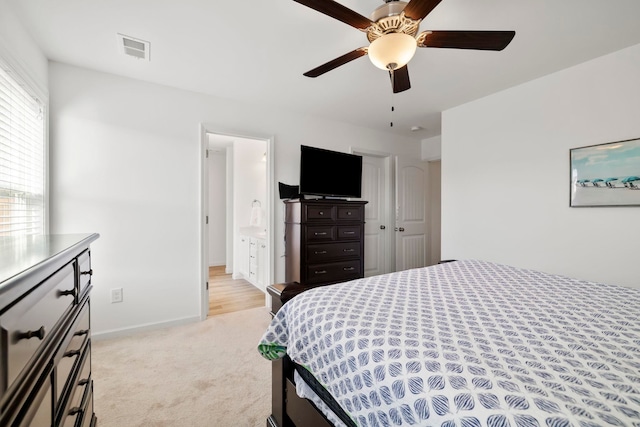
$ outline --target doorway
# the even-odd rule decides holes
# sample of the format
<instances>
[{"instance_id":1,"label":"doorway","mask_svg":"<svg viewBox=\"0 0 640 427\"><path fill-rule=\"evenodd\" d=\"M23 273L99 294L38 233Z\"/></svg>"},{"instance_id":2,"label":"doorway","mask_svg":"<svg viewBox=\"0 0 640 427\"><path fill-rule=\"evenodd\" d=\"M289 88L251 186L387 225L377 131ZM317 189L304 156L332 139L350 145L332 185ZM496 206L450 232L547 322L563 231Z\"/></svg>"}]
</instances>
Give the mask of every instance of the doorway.
<instances>
[{"instance_id":1,"label":"doorway","mask_svg":"<svg viewBox=\"0 0 640 427\"><path fill-rule=\"evenodd\" d=\"M212 306L212 314L240 310L254 307L267 305L266 285L272 282L272 245L273 219L271 213L273 163L271 158L272 138L239 135L219 132L208 126L202 125L203 164L202 169L202 210L203 224L201 238L203 288L201 306L201 318L205 320Z\"/></svg>"}]
</instances>

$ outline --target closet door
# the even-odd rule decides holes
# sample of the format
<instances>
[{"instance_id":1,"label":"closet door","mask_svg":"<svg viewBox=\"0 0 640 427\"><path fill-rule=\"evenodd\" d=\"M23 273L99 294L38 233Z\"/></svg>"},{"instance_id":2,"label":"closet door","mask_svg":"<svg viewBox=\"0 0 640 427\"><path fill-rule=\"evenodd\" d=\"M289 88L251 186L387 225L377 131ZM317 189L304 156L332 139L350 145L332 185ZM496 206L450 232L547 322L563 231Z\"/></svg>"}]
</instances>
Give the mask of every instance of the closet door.
<instances>
[{"instance_id":1,"label":"closet door","mask_svg":"<svg viewBox=\"0 0 640 427\"><path fill-rule=\"evenodd\" d=\"M426 266L428 251L428 208L427 204L428 186L428 162L397 158L396 163L396 225L395 229L396 241L396 271Z\"/></svg>"},{"instance_id":2,"label":"closet door","mask_svg":"<svg viewBox=\"0 0 640 427\"><path fill-rule=\"evenodd\" d=\"M393 271L392 257L393 253L393 219L389 206L392 199L389 193L388 176L388 158L372 155L362 154L363 158L362 183L362 200L369 201L365 206L365 233L364 244L365 248L364 271L365 277L387 273Z\"/></svg>"}]
</instances>

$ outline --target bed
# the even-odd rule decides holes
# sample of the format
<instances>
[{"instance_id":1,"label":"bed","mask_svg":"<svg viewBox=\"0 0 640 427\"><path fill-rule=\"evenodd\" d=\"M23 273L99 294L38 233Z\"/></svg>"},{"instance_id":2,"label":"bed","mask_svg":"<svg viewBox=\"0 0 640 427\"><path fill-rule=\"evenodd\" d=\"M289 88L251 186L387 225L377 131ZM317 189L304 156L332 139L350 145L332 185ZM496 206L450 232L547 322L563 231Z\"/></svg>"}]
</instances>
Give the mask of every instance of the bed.
<instances>
[{"instance_id":1,"label":"bed","mask_svg":"<svg viewBox=\"0 0 640 427\"><path fill-rule=\"evenodd\" d=\"M477 260L464 260L315 288L296 296L278 311L257 347L273 364L273 412L266 425L274 427L351 426L365 427L410 425L455 427L611 426L640 426L640 289L599 284Z\"/></svg>"}]
</instances>

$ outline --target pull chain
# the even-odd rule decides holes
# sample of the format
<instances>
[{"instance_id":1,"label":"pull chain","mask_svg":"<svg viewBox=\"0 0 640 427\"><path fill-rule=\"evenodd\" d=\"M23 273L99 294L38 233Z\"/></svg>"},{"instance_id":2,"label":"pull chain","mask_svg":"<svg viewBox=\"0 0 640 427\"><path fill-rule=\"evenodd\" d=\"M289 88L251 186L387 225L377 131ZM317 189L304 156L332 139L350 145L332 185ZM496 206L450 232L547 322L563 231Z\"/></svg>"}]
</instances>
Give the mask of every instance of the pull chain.
<instances>
[{"instance_id":1,"label":"pull chain","mask_svg":"<svg viewBox=\"0 0 640 427\"><path fill-rule=\"evenodd\" d=\"M390 127L393 127L393 113L395 109L394 108L394 92L393 88L395 88L395 83L394 78L395 80L394 70L392 69L388 72L390 72L391 82L392 87L391 102L390 123Z\"/></svg>"}]
</instances>

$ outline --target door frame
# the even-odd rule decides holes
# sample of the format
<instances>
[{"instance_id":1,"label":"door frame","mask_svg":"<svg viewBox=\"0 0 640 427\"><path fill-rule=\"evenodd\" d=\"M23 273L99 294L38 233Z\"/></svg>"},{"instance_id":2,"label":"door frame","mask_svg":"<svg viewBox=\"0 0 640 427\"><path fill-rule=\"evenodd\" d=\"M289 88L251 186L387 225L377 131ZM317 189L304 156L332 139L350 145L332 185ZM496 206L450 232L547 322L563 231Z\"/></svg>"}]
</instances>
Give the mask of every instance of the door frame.
<instances>
[{"instance_id":1,"label":"door frame","mask_svg":"<svg viewBox=\"0 0 640 427\"><path fill-rule=\"evenodd\" d=\"M208 135L210 133L228 136L234 138L252 139L266 141L266 168L267 172L266 183L266 193L267 205L265 211L267 227L266 239L267 245L266 275L268 283L273 283L273 276L275 272L273 267L274 251L274 196L275 192L274 181L274 136L250 134L233 130L224 129L217 125L206 123L199 124L200 142L199 152L200 162L200 210L199 227L200 263L199 267L200 287L199 291L200 299L200 319L204 320L208 317L209 300L208 280L209 276L208 259L209 237L207 226L207 221L209 201L208 192L208 163L207 159ZM270 300L265 292L265 307Z\"/></svg>"},{"instance_id":2,"label":"door frame","mask_svg":"<svg viewBox=\"0 0 640 427\"><path fill-rule=\"evenodd\" d=\"M351 146L350 153L360 155L380 158L384 158L385 180L384 187L385 197L387 201L385 212L387 227L387 231L392 231L396 221L395 212L395 158L394 154L387 152ZM385 251L388 255L385 258L384 272L395 272L395 233L387 235Z\"/></svg>"}]
</instances>

